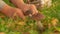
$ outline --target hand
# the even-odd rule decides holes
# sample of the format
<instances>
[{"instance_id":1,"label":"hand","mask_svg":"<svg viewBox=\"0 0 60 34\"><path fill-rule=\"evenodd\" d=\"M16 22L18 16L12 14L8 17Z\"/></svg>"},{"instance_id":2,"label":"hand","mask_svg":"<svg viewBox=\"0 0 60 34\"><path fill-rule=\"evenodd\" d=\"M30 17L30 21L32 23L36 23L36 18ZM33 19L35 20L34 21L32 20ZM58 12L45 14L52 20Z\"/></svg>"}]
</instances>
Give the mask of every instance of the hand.
<instances>
[{"instance_id":1,"label":"hand","mask_svg":"<svg viewBox=\"0 0 60 34\"><path fill-rule=\"evenodd\" d=\"M39 14L37 8L36 10L36 6L32 4L25 4L23 0L17 0L19 1L15 0L10 0L15 6L19 8L23 11L24 15L30 15L31 13L32 17L31 18L35 20L43 19L43 14ZM29 12L28 13L28 11L29 11Z\"/></svg>"},{"instance_id":2,"label":"hand","mask_svg":"<svg viewBox=\"0 0 60 34\"><path fill-rule=\"evenodd\" d=\"M7 5L5 5L1 11L2 13L9 17L13 17L12 18L16 16L17 16L23 19L24 21L25 17L23 13L20 9L11 7Z\"/></svg>"}]
</instances>

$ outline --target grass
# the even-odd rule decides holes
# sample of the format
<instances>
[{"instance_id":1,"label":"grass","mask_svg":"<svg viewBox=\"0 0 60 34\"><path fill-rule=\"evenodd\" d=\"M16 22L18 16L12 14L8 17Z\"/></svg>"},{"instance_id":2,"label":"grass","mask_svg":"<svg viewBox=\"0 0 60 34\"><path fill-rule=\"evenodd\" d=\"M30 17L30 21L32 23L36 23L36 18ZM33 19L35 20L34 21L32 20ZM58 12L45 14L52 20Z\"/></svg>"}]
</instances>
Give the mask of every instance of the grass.
<instances>
[{"instance_id":1,"label":"grass","mask_svg":"<svg viewBox=\"0 0 60 34\"><path fill-rule=\"evenodd\" d=\"M27 23L26 21L22 21L22 20L18 18L15 20L14 20L10 18L4 17L5 18L0 18L0 32L7 34L38 34L38 30L37 32L35 22L36 21L30 20L27 18ZM52 0L53 2L52 1L52 6L49 8L44 8L42 11L42 13L47 17L43 20L42 21L42 22L45 27L46 28L44 32L41 33L46 34L60 34L60 0ZM8 1L10 0L4 0L7 4L14 7L15 6Z\"/></svg>"}]
</instances>

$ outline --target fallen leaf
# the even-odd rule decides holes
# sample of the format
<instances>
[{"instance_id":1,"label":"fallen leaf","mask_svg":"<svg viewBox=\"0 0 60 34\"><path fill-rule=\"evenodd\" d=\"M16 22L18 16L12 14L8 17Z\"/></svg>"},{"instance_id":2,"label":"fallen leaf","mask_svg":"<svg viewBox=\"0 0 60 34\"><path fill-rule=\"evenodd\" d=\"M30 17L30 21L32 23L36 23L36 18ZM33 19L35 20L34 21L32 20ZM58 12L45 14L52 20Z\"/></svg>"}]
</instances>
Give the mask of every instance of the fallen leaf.
<instances>
[{"instance_id":1,"label":"fallen leaf","mask_svg":"<svg viewBox=\"0 0 60 34\"><path fill-rule=\"evenodd\" d=\"M51 21L51 22L53 25L54 26L58 24L56 23L60 21L59 20L55 18L54 17Z\"/></svg>"},{"instance_id":2,"label":"fallen leaf","mask_svg":"<svg viewBox=\"0 0 60 34\"><path fill-rule=\"evenodd\" d=\"M4 32L0 32L0 34L6 34Z\"/></svg>"},{"instance_id":3,"label":"fallen leaf","mask_svg":"<svg viewBox=\"0 0 60 34\"><path fill-rule=\"evenodd\" d=\"M26 23L22 21L17 23L19 25L23 25L21 26L26 25Z\"/></svg>"}]
</instances>

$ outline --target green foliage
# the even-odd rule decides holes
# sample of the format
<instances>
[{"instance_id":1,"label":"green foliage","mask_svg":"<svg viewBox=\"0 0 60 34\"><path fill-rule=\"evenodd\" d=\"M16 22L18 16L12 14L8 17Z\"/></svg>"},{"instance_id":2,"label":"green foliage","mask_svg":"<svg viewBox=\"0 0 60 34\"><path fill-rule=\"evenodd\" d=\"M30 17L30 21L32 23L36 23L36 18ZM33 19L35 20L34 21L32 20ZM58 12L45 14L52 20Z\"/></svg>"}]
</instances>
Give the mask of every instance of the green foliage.
<instances>
[{"instance_id":1,"label":"green foliage","mask_svg":"<svg viewBox=\"0 0 60 34\"><path fill-rule=\"evenodd\" d=\"M20 19L14 20L10 18L4 17L6 18L0 18L0 32L5 32L7 34L22 34L23 31L23 33L27 32L31 34L38 34L38 31L36 29L35 21L31 20L28 18L27 17L27 22L26 21L22 21L25 22L22 24L26 23L25 25L17 24L21 22L22 23ZM42 12L45 16L46 17L42 22L44 26L45 24L45 28L46 28L44 32L41 33L46 34L54 34L54 32L57 33L54 31L58 31L59 34L60 34L59 31L60 33L60 0L52 0L52 6L49 8L44 8L42 11ZM4 0L7 4L14 7L14 5L13 4L8 1L10 0ZM53 22L53 23L52 24L52 22Z\"/></svg>"}]
</instances>

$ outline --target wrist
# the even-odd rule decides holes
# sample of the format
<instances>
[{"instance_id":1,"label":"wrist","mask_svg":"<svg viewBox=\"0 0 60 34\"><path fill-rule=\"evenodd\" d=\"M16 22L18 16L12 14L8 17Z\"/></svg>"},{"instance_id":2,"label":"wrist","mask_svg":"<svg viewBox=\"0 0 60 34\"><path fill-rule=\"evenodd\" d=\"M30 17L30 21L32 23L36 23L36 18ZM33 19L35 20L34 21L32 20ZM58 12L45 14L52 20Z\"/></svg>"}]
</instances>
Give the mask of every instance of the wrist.
<instances>
[{"instance_id":1,"label":"wrist","mask_svg":"<svg viewBox=\"0 0 60 34\"><path fill-rule=\"evenodd\" d=\"M10 8L6 3L3 7L3 9L2 7L0 11L3 12L4 12Z\"/></svg>"}]
</instances>

